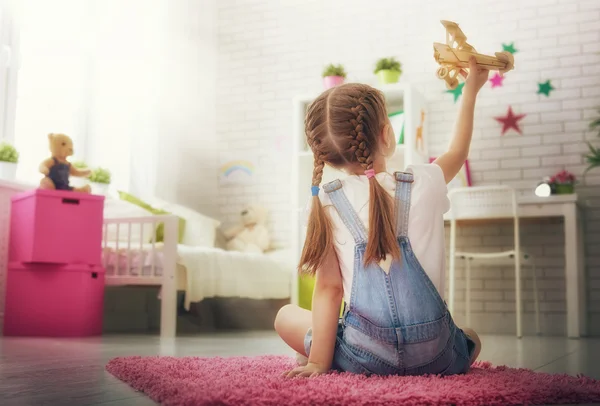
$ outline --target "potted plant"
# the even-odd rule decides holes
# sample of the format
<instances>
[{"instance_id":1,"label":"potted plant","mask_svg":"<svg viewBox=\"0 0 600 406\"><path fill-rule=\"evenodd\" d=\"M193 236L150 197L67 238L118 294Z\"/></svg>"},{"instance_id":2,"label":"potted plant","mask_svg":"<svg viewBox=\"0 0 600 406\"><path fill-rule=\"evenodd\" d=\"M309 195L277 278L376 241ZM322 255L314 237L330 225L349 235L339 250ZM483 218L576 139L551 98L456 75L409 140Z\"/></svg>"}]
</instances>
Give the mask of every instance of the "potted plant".
<instances>
[{"instance_id":1,"label":"potted plant","mask_svg":"<svg viewBox=\"0 0 600 406\"><path fill-rule=\"evenodd\" d=\"M344 68L341 64L339 65L330 64L326 66L322 74L323 78L323 81L325 89L328 89L338 85L343 84L347 75Z\"/></svg>"},{"instance_id":2,"label":"potted plant","mask_svg":"<svg viewBox=\"0 0 600 406\"><path fill-rule=\"evenodd\" d=\"M563 170L554 176L550 179L550 183L554 190L556 194L570 194L574 192L574 186L576 182L575 176L571 173L565 170Z\"/></svg>"},{"instance_id":3,"label":"potted plant","mask_svg":"<svg viewBox=\"0 0 600 406\"><path fill-rule=\"evenodd\" d=\"M381 58L376 64L374 72L377 76L380 84L385 84L394 83L398 82L400 76L402 72L401 63L392 57L390 58Z\"/></svg>"},{"instance_id":4,"label":"potted plant","mask_svg":"<svg viewBox=\"0 0 600 406\"><path fill-rule=\"evenodd\" d=\"M108 188L110 184L111 180L111 174L108 170L104 168L99 167L94 169L88 178L91 184L92 189L92 193L102 195L106 195L108 192Z\"/></svg>"},{"instance_id":5,"label":"potted plant","mask_svg":"<svg viewBox=\"0 0 600 406\"><path fill-rule=\"evenodd\" d=\"M10 144L6 142L0 142L0 178L7 180L15 180L16 176L17 165L19 157L19 154L15 148Z\"/></svg>"},{"instance_id":6,"label":"potted plant","mask_svg":"<svg viewBox=\"0 0 600 406\"><path fill-rule=\"evenodd\" d=\"M588 145L590 152L585 156L586 160L589 165L587 169L583 172L586 173L593 168L600 167L600 147L596 148L590 143L588 141ZM593 130L598 131L598 136L600 136L600 116L590 123L590 129ZM600 113L600 110L597 111Z\"/></svg>"}]
</instances>

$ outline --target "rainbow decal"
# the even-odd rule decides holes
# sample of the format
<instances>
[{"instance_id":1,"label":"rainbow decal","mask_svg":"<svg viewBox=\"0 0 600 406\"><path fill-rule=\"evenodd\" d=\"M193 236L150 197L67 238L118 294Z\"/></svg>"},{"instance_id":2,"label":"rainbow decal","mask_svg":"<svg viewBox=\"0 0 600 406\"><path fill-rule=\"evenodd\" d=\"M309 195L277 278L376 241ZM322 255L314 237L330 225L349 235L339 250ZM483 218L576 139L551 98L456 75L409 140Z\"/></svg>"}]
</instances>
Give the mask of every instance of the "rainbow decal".
<instances>
[{"instance_id":1,"label":"rainbow decal","mask_svg":"<svg viewBox=\"0 0 600 406\"><path fill-rule=\"evenodd\" d=\"M233 173L240 172L244 173L249 176L253 175L255 169L253 163L246 160L233 160L235 161L230 161L221 166L220 170L220 174L226 178L233 174Z\"/></svg>"}]
</instances>

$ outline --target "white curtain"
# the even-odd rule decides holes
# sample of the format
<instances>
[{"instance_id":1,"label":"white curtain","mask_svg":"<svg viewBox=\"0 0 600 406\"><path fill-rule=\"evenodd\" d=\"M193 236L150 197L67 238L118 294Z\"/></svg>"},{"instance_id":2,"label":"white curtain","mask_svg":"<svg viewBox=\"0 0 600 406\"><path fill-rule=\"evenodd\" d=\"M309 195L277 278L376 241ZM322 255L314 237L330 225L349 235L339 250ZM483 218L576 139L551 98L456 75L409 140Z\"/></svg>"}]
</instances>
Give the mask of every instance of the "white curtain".
<instances>
[{"instance_id":1,"label":"white curtain","mask_svg":"<svg viewBox=\"0 0 600 406\"><path fill-rule=\"evenodd\" d=\"M162 49L162 11L166 0L100 0L92 3L93 35L91 39L95 52L92 77L93 88L91 94L89 132L90 146L87 151L90 161L107 167L115 173L115 187L129 191L143 198L154 195L156 182L158 106Z\"/></svg>"},{"instance_id":2,"label":"white curtain","mask_svg":"<svg viewBox=\"0 0 600 406\"><path fill-rule=\"evenodd\" d=\"M15 144L20 153L20 161L18 167L18 177L28 180L37 180L41 176L37 170L40 162L49 156L47 134L51 132L62 132L71 136L74 141L76 156L83 157L86 146L86 117L85 88L89 80L87 66L90 60L86 51L87 27L87 11L84 2L62 0L44 1L24 0L20 5L19 31L20 35L19 52L19 66L17 104L15 128Z\"/></svg>"},{"instance_id":3,"label":"white curtain","mask_svg":"<svg viewBox=\"0 0 600 406\"><path fill-rule=\"evenodd\" d=\"M116 189L131 191L141 196L153 194L156 186L157 126L157 106L161 67L162 33L161 18L167 0L22 0L21 4L21 64L15 138L22 157L19 167L19 177L27 179L39 179L38 164L49 155L46 135L50 132L64 132L73 138L75 147L74 159L83 159L92 167L100 166L109 169L113 176L112 186Z\"/></svg>"}]
</instances>

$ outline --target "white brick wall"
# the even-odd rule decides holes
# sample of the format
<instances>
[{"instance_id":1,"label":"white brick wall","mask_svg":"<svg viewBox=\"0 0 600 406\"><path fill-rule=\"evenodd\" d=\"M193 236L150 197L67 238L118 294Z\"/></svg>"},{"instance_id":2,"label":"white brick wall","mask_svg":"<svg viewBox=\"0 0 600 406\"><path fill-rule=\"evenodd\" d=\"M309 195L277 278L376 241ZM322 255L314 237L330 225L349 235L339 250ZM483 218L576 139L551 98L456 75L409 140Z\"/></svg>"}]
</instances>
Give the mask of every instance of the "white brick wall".
<instances>
[{"instance_id":1,"label":"white brick wall","mask_svg":"<svg viewBox=\"0 0 600 406\"><path fill-rule=\"evenodd\" d=\"M585 168L582 154L585 150L584 140L600 141L586 129L600 103L600 24L600 1L527 0L519 3L486 0L432 1L424 3L383 0L372 6L358 0L303 1L223 0L218 3L217 139L220 151L245 151L259 159L258 185L245 187L221 187L219 200L222 218L234 220L240 207L247 201L260 201L272 210L270 225L276 243L285 244L289 239L289 166L281 154L291 158L291 143L286 144L284 153L275 151L275 140L280 136L292 138L292 97L297 94L321 90L321 69L327 62L343 63L349 72L349 80L375 83L372 68L377 58L394 54L402 61L404 72L400 81L414 83L429 101L430 155L439 155L447 145L458 107L434 74L436 66L432 57L431 42L445 39L439 19L459 21L471 44L484 54L501 50L501 43L516 42L515 71L508 74L502 88L484 87L478 101L471 157L473 177L476 184L507 183L529 193L539 179L565 168L580 176ZM543 332L565 334L564 261L562 223L524 225L522 239L526 249L538 257ZM513 269L476 269L473 284L474 327L485 332L513 332L515 327ZM589 174L578 186L578 192L591 206L586 212L586 238L591 334L600 333L600 170ZM511 229L504 226L488 226L460 230L459 245L479 249L499 249L511 242ZM505 114L509 103L515 112L528 114L522 121L523 137L511 132L501 137L500 126L492 117ZM533 299L529 274L525 273L525 303L527 332L531 332L533 323ZM549 79L556 89L549 98L537 94L537 83ZM459 303L456 319L461 323L463 304ZM459 279L458 288L464 288L463 280Z\"/></svg>"}]
</instances>

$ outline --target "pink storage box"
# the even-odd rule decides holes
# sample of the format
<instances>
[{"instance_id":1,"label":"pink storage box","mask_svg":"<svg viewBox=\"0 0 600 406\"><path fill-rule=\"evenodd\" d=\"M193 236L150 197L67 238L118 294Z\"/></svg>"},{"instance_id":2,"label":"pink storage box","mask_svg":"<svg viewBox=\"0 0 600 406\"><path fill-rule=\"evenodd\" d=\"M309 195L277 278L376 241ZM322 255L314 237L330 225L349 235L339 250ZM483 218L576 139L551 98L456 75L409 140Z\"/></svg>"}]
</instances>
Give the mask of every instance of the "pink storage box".
<instances>
[{"instance_id":1,"label":"pink storage box","mask_svg":"<svg viewBox=\"0 0 600 406\"><path fill-rule=\"evenodd\" d=\"M12 196L10 235L9 262L71 264L84 264L101 265L101 259L104 196L99 196L69 191L61 191L36 189Z\"/></svg>"},{"instance_id":2,"label":"pink storage box","mask_svg":"<svg viewBox=\"0 0 600 406\"><path fill-rule=\"evenodd\" d=\"M105 272L101 266L77 265L28 264L12 263L8 265L4 325L3 334L9 336L78 337L100 335L102 330Z\"/></svg>"}]
</instances>

